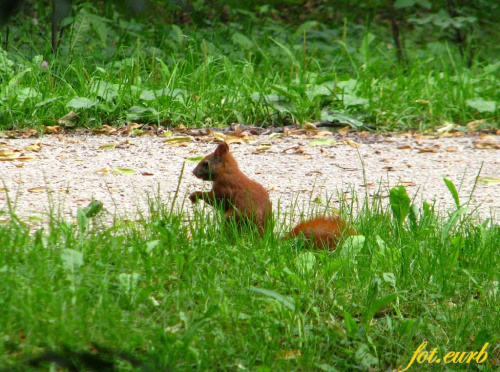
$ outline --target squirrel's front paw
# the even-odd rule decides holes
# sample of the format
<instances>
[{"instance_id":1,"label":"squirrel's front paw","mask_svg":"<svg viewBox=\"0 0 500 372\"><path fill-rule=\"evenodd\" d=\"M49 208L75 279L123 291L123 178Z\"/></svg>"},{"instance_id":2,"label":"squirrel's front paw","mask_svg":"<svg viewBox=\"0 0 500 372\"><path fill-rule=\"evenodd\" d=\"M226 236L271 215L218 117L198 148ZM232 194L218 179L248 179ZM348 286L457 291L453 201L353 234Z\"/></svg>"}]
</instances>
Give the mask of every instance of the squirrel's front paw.
<instances>
[{"instance_id":1,"label":"squirrel's front paw","mask_svg":"<svg viewBox=\"0 0 500 372\"><path fill-rule=\"evenodd\" d=\"M196 203L200 198L200 193L198 192L194 192L190 194L189 198L192 203Z\"/></svg>"}]
</instances>

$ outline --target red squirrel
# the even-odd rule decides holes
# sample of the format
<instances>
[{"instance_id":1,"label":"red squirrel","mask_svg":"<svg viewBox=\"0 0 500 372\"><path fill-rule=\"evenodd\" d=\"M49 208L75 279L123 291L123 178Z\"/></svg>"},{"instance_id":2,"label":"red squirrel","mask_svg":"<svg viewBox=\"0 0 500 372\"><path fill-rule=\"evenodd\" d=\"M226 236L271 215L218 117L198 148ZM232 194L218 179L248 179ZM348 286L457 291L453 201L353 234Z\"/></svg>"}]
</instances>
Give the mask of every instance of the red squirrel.
<instances>
[{"instance_id":1,"label":"red squirrel","mask_svg":"<svg viewBox=\"0 0 500 372\"><path fill-rule=\"evenodd\" d=\"M229 147L226 143L222 143L216 149L214 153L210 154L200 161L193 171L193 174L200 179L213 182L212 190L208 192L194 192L189 197L193 203L200 199L212 206L219 205L225 212L225 216L226 220L232 217L236 219L237 223L241 223L245 220L252 223L257 227L260 234L263 235L264 230L272 216L272 207L268 193L262 185L250 179L241 172L236 161L229 151Z\"/></svg>"},{"instance_id":2,"label":"red squirrel","mask_svg":"<svg viewBox=\"0 0 500 372\"><path fill-rule=\"evenodd\" d=\"M193 171L194 175L200 179L213 182L212 190L208 192L202 192L198 191L191 194L188 198L194 203L200 199L212 206L221 206L225 212L226 220L233 216L239 224L242 218L256 225L260 234L263 235L264 230L272 216L272 208L268 193L262 185L250 179L241 172L236 161L229 151L229 146L225 143L221 143L212 154L210 154L200 161ZM312 248L333 250L342 235L355 235L354 230L348 227L345 221L338 217L326 217L322 216L301 222L286 236L290 238L304 236L306 244Z\"/></svg>"}]
</instances>

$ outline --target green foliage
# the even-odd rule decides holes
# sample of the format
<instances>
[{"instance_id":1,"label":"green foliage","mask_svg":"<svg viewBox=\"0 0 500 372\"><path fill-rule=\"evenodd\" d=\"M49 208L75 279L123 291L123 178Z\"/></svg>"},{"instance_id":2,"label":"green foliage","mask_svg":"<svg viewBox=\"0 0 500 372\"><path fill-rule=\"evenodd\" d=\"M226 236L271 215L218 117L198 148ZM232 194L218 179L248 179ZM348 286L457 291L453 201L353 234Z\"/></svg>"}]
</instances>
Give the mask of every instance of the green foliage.
<instances>
[{"instance_id":1,"label":"green foliage","mask_svg":"<svg viewBox=\"0 0 500 372\"><path fill-rule=\"evenodd\" d=\"M265 125L324 120L345 123L360 129L366 122L380 129L429 129L448 121L463 124L476 119L485 119L494 126L498 119L498 57L500 50L493 42L498 35L498 29L489 24L498 8L492 1L483 1L484 7L473 8L459 2L450 8L447 2L407 1L395 1L393 15L389 1L321 2L312 8L295 1L281 1L270 4L236 2L217 13L212 11L224 2L206 1L152 5L151 11L136 18L124 17L112 2L98 7L88 2L80 2L69 17L62 21L63 30L56 56L52 55L50 43L50 10L42 0L38 2L37 23L33 24L33 12L27 8L10 21L9 52L0 51L1 90L0 103L0 128L36 127L55 124L72 110L78 114L80 126L95 126L133 121L195 126L214 126L237 122ZM394 52L393 37L385 25L391 13L401 26L406 62L399 63ZM186 10L196 25L192 26L177 17ZM343 9L344 18L327 18Z\"/></svg>"},{"instance_id":2,"label":"green foliage","mask_svg":"<svg viewBox=\"0 0 500 372\"><path fill-rule=\"evenodd\" d=\"M495 343L500 330L497 320L500 229L491 222L479 223L463 214L458 223L449 223L453 216L439 216L427 202L420 209L399 214L402 226L392 223L390 209L377 204L363 210L356 218L358 231L364 235L347 239L336 252L306 251L278 237L280 229L262 239L252 232L222 228L220 215L210 216L197 209L192 217L170 212L170 202L151 200L149 213L134 222L107 224L108 215L97 214L90 223L81 222L89 209L81 208L75 224L53 219L47 228L35 230L13 217L0 225L0 368L12 369L26 359L51 350L62 352L69 350L95 353L95 345L123 356L130 354L150 370L231 370L235 368L254 370L340 370L395 369L408 364L419 345L425 340L442 356L449 351L479 350L486 342ZM495 371L495 358L491 357L480 368ZM128 359L119 360L118 370L131 370ZM402 190L398 188L399 204L406 205ZM407 213L415 219L409 222L402 217Z\"/></svg>"}]
</instances>

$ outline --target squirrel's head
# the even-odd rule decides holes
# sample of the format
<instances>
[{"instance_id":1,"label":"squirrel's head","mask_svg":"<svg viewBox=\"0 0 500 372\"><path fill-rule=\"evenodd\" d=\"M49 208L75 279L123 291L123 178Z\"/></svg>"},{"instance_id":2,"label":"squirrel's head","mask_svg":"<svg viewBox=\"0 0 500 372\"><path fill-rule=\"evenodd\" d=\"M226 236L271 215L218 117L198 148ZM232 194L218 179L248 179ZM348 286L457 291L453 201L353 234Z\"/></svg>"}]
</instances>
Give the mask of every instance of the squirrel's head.
<instances>
[{"instance_id":1,"label":"squirrel's head","mask_svg":"<svg viewBox=\"0 0 500 372\"><path fill-rule=\"evenodd\" d=\"M222 143L215 149L214 153L210 154L200 161L193 171L193 174L198 178L208 181L212 181L225 169L226 158L229 154L229 147L226 143Z\"/></svg>"}]
</instances>

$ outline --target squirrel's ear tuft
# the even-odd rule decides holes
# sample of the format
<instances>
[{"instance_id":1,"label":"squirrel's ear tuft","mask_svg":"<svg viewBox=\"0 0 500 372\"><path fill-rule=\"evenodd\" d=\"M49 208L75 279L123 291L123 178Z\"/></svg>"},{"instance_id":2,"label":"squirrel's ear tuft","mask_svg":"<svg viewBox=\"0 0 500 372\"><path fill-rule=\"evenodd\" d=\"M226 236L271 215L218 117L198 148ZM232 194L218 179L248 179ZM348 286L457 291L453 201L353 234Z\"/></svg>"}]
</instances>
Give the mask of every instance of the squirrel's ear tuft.
<instances>
[{"instance_id":1,"label":"squirrel's ear tuft","mask_svg":"<svg viewBox=\"0 0 500 372\"><path fill-rule=\"evenodd\" d=\"M215 151L215 155L218 156L225 156L228 152L229 154L229 147L225 142L220 144L219 145Z\"/></svg>"}]
</instances>

